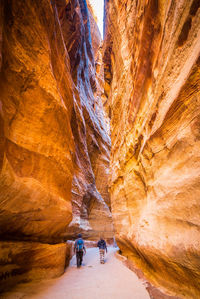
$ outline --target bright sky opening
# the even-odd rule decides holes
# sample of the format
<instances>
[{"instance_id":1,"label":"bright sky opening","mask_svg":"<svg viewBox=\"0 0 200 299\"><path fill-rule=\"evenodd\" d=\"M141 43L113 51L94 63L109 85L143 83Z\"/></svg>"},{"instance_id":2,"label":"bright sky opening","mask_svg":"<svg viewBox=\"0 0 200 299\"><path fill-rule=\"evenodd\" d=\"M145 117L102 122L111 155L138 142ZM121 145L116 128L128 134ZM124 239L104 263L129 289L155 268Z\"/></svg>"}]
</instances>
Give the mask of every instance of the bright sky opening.
<instances>
[{"instance_id":1,"label":"bright sky opening","mask_svg":"<svg viewBox=\"0 0 200 299\"><path fill-rule=\"evenodd\" d=\"M103 39L103 21L104 5L104 0L90 0L90 4L91 4L94 10L95 15L96 15L98 20L97 23L98 26L102 37Z\"/></svg>"}]
</instances>

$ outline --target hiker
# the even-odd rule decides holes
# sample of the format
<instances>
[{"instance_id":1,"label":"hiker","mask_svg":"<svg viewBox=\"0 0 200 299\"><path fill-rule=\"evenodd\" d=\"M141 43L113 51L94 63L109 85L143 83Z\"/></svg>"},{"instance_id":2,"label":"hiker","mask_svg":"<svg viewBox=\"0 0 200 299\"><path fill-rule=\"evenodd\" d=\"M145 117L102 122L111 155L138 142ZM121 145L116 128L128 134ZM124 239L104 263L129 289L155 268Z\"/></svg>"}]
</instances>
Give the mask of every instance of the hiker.
<instances>
[{"instance_id":1,"label":"hiker","mask_svg":"<svg viewBox=\"0 0 200 299\"><path fill-rule=\"evenodd\" d=\"M107 246L105 240L101 237L97 244L97 247L99 247L100 261L101 264L104 264L105 263L104 259L105 253L105 250L107 254Z\"/></svg>"},{"instance_id":2,"label":"hiker","mask_svg":"<svg viewBox=\"0 0 200 299\"><path fill-rule=\"evenodd\" d=\"M83 257L83 253L87 254L86 253L86 250L84 244L84 240L83 242L82 235L80 234L78 234L78 239L75 240L74 251L75 254L76 252L77 267L80 267L82 263Z\"/></svg>"}]
</instances>

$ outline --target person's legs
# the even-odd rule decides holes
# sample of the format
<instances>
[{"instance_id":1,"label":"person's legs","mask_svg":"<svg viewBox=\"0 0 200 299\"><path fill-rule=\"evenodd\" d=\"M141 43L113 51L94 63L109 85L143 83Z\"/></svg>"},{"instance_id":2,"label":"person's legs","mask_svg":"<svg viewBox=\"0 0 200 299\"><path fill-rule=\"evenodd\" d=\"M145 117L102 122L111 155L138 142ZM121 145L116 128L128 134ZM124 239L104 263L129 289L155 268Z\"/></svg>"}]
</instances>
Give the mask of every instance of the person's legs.
<instances>
[{"instance_id":1,"label":"person's legs","mask_svg":"<svg viewBox=\"0 0 200 299\"><path fill-rule=\"evenodd\" d=\"M82 264L83 258L83 251L78 252L80 253L80 266Z\"/></svg>"},{"instance_id":2,"label":"person's legs","mask_svg":"<svg viewBox=\"0 0 200 299\"><path fill-rule=\"evenodd\" d=\"M77 263L77 267L80 267L82 263L83 257L83 251L77 251L76 254Z\"/></svg>"},{"instance_id":3,"label":"person's legs","mask_svg":"<svg viewBox=\"0 0 200 299\"><path fill-rule=\"evenodd\" d=\"M79 267L79 256L77 251L76 253L76 259L77 267Z\"/></svg>"},{"instance_id":4,"label":"person's legs","mask_svg":"<svg viewBox=\"0 0 200 299\"><path fill-rule=\"evenodd\" d=\"M76 253L77 267L80 267L80 255L78 250Z\"/></svg>"},{"instance_id":5,"label":"person's legs","mask_svg":"<svg viewBox=\"0 0 200 299\"><path fill-rule=\"evenodd\" d=\"M100 254L100 263L104 263L104 256L105 250L103 249L101 249L99 250Z\"/></svg>"}]
</instances>

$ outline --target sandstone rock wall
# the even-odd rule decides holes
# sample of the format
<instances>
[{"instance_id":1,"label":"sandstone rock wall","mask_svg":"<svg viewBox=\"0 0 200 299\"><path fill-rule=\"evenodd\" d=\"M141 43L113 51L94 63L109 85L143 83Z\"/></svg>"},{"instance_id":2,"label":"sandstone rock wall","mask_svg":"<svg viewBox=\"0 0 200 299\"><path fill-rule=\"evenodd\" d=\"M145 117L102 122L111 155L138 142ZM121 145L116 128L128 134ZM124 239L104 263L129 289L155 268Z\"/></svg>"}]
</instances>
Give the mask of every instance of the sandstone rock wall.
<instances>
[{"instance_id":1,"label":"sandstone rock wall","mask_svg":"<svg viewBox=\"0 0 200 299\"><path fill-rule=\"evenodd\" d=\"M108 105L111 112L111 175L110 179L111 203L118 243L123 253L135 262L152 282L186 298L200 298L199 284L200 280L199 262L200 252L200 221L199 217L200 171L199 137L200 127L200 12L200 2L196 0L166 1L156 0L125 1L111 0L106 2L106 33L104 49L105 92L108 96Z\"/></svg>"},{"instance_id":2,"label":"sandstone rock wall","mask_svg":"<svg viewBox=\"0 0 200 299\"><path fill-rule=\"evenodd\" d=\"M46 1L40 3L29 1L25 4L21 1L4 1L3 59L1 77L1 116L3 120L5 140L0 182L1 204L0 235L12 236L11 238L25 238L51 241L52 238L60 238L60 234L64 231L71 218L71 185L73 173L72 155L74 150L74 142L70 125L73 100L72 83L68 56L62 40L61 30L55 7Z\"/></svg>"},{"instance_id":3,"label":"sandstone rock wall","mask_svg":"<svg viewBox=\"0 0 200 299\"><path fill-rule=\"evenodd\" d=\"M73 80L76 86L76 95L74 102L71 125L75 142L75 172L72 184L72 195L73 219L70 225L66 236L71 237L75 237L78 232L82 232L84 237L93 239L98 237L103 232L104 236L109 238L113 236L112 219L109 208L110 204L110 200L108 192L108 182L110 149L110 139L107 132L105 124L101 99L101 87L96 74L96 61L98 61L98 51L101 45L101 41L100 34L92 14L88 9L86 1L68 1L67 7L64 1L57 1L60 21L63 33L65 44L69 54ZM89 27L92 23L92 28Z\"/></svg>"},{"instance_id":4,"label":"sandstone rock wall","mask_svg":"<svg viewBox=\"0 0 200 299\"><path fill-rule=\"evenodd\" d=\"M0 101L0 153L0 225L1 253L0 264L1 280L4 288L8 284L24 279L24 274L29 276L28 264L35 268L31 270L42 274L46 268L46 276L56 276L62 274L64 270L64 263L66 256L66 245L60 244L56 246L47 244L62 242L66 227L72 219L71 196L71 189L73 173L74 140L70 124L73 102L73 82L71 77L69 57L65 47L55 5L47 1L33 1L1 1L1 11L3 16L2 52L2 65L0 83L1 96ZM10 269L17 275L4 275L10 272L9 263L5 266L4 258L5 246L13 258L12 263L14 268ZM41 251L40 270L32 258L32 249L37 246L37 252ZM48 251L53 255L58 254L58 248L64 248L59 252L62 263L56 264L49 259ZM17 258L20 254L22 258Z\"/></svg>"},{"instance_id":5,"label":"sandstone rock wall","mask_svg":"<svg viewBox=\"0 0 200 299\"><path fill-rule=\"evenodd\" d=\"M0 271L0 292L8 290L15 284L22 282L26 282L34 280L47 279L53 278L59 276L63 273L65 267L68 266L71 256L72 248L71 244L65 244L63 243L51 245L49 244L44 244L36 242L22 242L4 241L0 241L0 264L1 262Z\"/></svg>"},{"instance_id":6,"label":"sandstone rock wall","mask_svg":"<svg viewBox=\"0 0 200 299\"><path fill-rule=\"evenodd\" d=\"M99 232L105 231L108 236L112 235L112 220L109 208L109 197L107 187L110 140L105 129L103 115L100 111L101 105L98 83L96 77L94 52L97 56L99 36L98 30L92 44L90 28L89 14L85 0L75 1L50 1L46 0L38 1L29 0L19 1L5 0L0 3L0 64L2 59L0 83L1 96L0 103L0 262L3 286L22 280L27 275L28 279L57 276L63 273L66 256L70 255L62 241L67 237L75 237L78 230L84 231L86 237L97 236ZM5 269L5 251L12 257L11 265ZM53 262L49 256L60 254L59 259ZM67 234L67 225L74 219ZM26 264L32 265L31 273ZM95 35L95 22L92 29ZM33 252L35 247L37 252Z\"/></svg>"}]
</instances>

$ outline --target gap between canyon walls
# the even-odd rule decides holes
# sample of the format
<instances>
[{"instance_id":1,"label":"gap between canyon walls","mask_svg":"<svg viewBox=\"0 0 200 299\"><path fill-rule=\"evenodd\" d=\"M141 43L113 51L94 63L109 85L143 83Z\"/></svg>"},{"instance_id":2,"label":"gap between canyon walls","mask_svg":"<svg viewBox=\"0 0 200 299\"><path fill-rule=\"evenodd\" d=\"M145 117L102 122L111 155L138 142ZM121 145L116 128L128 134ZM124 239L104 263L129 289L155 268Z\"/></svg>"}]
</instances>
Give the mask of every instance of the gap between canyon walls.
<instances>
[{"instance_id":1,"label":"gap between canyon walls","mask_svg":"<svg viewBox=\"0 0 200 299\"><path fill-rule=\"evenodd\" d=\"M111 117L111 143L110 186L112 213L115 226L117 242L123 254L143 271L147 278L157 286L161 286L170 294L175 294L183 298L200 298L200 273L199 268L200 246L200 220L199 215L200 203L199 199L200 191L200 157L199 153L200 111L200 2L196 0L166 1L157 0L139 1L105 0L106 8L104 54L105 92L108 98L105 106Z\"/></svg>"},{"instance_id":2,"label":"gap between canyon walls","mask_svg":"<svg viewBox=\"0 0 200 299\"><path fill-rule=\"evenodd\" d=\"M85 239L97 239L102 232L105 238L113 238L113 230L108 185L110 141L101 99L103 88L102 48L100 35L91 10L85 0L21 1L3 0L0 4L0 51L1 73L0 88L1 92L0 107L0 216L0 257L1 291L19 282L59 276L63 273L65 265L70 261L70 246L63 242L69 238L75 238L78 231L82 233Z\"/></svg>"},{"instance_id":3,"label":"gap between canyon walls","mask_svg":"<svg viewBox=\"0 0 200 299\"><path fill-rule=\"evenodd\" d=\"M1 68L0 87L1 92L0 105L0 255L1 290L23 281L60 276L70 257L70 246L63 242L67 239L74 239L79 231L87 239L96 239L103 231L105 238L113 238L112 215L114 221L117 241L123 255L127 256L131 262L143 271L146 277L157 286L161 286L170 294L175 294L183 298L200 298L199 250L200 246L199 224L199 180L200 176L199 137L200 127L199 116L200 64L199 60L200 44L200 9L198 0L177 1L145 0L135 1L105 0L105 40L103 46L92 11L86 0L57 0L25 1L3 0L0 4L0 64ZM111 122L111 144L109 136L109 117ZM110 150L111 154L110 175L109 170ZM108 191L108 180L110 188L111 200Z\"/></svg>"},{"instance_id":4,"label":"gap between canyon walls","mask_svg":"<svg viewBox=\"0 0 200 299\"><path fill-rule=\"evenodd\" d=\"M110 151L110 139L107 131L101 96L103 89L102 46L101 36L93 15L92 9L84 1L80 1L80 6L77 10L77 1L70 1L66 8L60 7L58 8L62 30L70 60L73 81L77 88L77 95L74 101L74 105L71 124L73 135L75 138L75 157L74 170L75 174L72 183L72 196L73 218L68 229L67 237L74 237L76 233L81 232L84 237L91 239L97 238L102 232L106 238L113 238L112 227L112 220L110 210L110 199L108 191L108 182ZM63 16L63 8L66 12Z\"/></svg>"}]
</instances>

